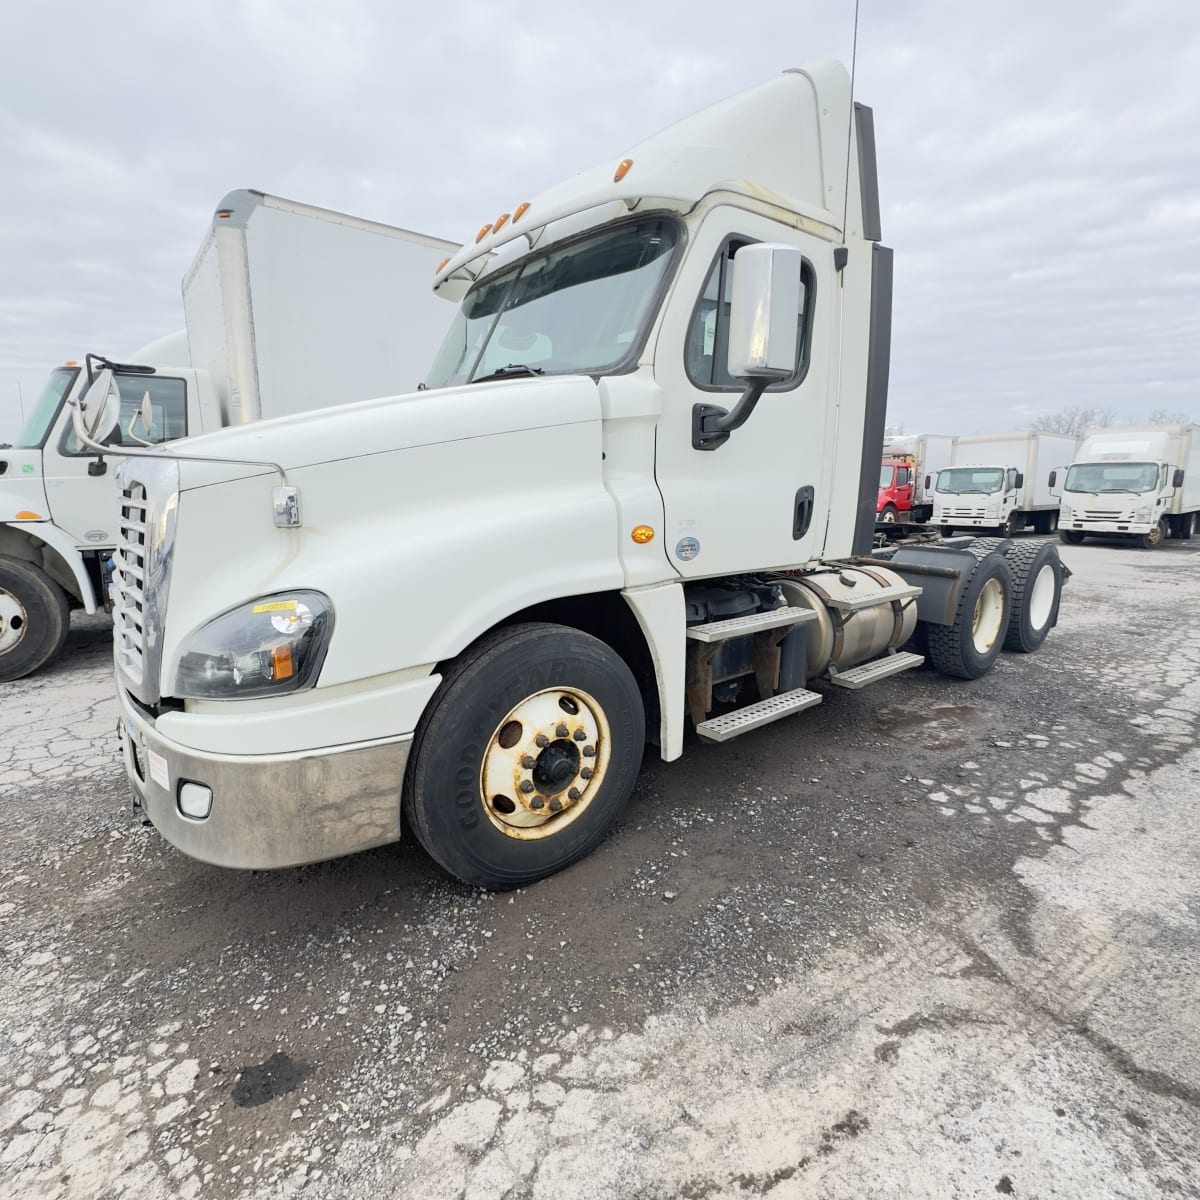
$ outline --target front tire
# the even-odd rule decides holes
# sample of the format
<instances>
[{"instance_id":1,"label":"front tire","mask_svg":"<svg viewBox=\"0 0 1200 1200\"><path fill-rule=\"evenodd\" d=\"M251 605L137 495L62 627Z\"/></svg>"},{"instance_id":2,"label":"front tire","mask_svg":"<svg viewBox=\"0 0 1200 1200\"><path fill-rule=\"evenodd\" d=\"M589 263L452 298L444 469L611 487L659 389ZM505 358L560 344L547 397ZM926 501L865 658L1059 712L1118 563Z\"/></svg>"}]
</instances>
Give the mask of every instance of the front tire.
<instances>
[{"instance_id":1,"label":"front tire","mask_svg":"<svg viewBox=\"0 0 1200 1200\"><path fill-rule=\"evenodd\" d=\"M505 890L535 882L580 860L599 844L625 807L640 769L645 734L643 702L632 673L622 659L603 642L574 628L533 622L502 629L472 646L453 664L419 726L406 774L402 809L421 846L446 870L467 884L491 890Z\"/></svg>"},{"instance_id":2,"label":"front tire","mask_svg":"<svg viewBox=\"0 0 1200 1200\"><path fill-rule=\"evenodd\" d=\"M1072 530L1067 530L1059 529L1059 538L1064 544L1075 545L1079 545L1083 543L1085 536L1083 532Z\"/></svg>"},{"instance_id":3,"label":"front tire","mask_svg":"<svg viewBox=\"0 0 1200 1200\"><path fill-rule=\"evenodd\" d=\"M1011 613L1004 642L1005 650L1030 653L1038 649L1057 622L1063 579L1062 565L1056 546L1048 542L1036 543L1023 542L1011 544L1004 553L1013 578Z\"/></svg>"},{"instance_id":4,"label":"front tire","mask_svg":"<svg viewBox=\"0 0 1200 1200\"><path fill-rule=\"evenodd\" d=\"M892 524L896 523L898 511L894 504L888 503L884 507L879 513L877 519L878 523Z\"/></svg>"},{"instance_id":5,"label":"front tire","mask_svg":"<svg viewBox=\"0 0 1200 1200\"><path fill-rule=\"evenodd\" d=\"M1143 549L1154 549L1160 546L1166 538L1167 534L1166 521L1164 517L1146 533L1135 537L1136 544Z\"/></svg>"},{"instance_id":6,"label":"front tire","mask_svg":"<svg viewBox=\"0 0 1200 1200\"><path fill-rule=\"evenodd\" d=\"M929 660L939 673L957 678L977 679L989 671L1001 649L1007 629L1011 607L1012 577L1005 557L996 551L983 556L962 592L952 625L928 624Z\"/></svg>"},{"instance_id":7,"label":"front tire","mask_svg":"<svg viewBox=\"0 0 1200 1200\"><path fill-rule=\"evenodd\" d=\"M0 558L0 683L15 680L35 672L58 654L66 638L69 627L69 607L66 595L61 587L33 565L17 559Z\"/></svg>"}]
</instances>

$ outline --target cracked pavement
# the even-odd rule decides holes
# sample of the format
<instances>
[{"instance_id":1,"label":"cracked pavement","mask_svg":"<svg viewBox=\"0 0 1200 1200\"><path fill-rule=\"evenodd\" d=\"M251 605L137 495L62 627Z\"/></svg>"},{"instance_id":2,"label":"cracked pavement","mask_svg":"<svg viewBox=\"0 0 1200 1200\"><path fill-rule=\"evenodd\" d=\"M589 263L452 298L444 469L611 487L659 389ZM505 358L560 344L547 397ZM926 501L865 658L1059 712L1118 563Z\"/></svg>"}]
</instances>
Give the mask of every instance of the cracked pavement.
<instances>
[{"instance_id":1,"label":"cracked pavement","mask_svg":"<svg viewBox=\"0 0 1200 1200\"><path fill-rule=\"evenodd\" d=\"M1090 543L1062 550L1073 571L1059 627L1036 656L1005 655L986 679L964 684L921 671L857 692L830 692L821 708L716 747L692 741L682 762L665 766L650 757L622 825L588 861L536 887L493 897L450 882L409 842L318 866L271 873L231 873L187 860L131 818L115 741L107 623L76 617L65 656L38 677L0 687L0 1193L23 1197L258 1197L585 1198L1138 1197L1200 1194L1200 849L1198 720L1200 697L1200 543L1171 542L1155 553Z\"/></svg>"}]
</instances>

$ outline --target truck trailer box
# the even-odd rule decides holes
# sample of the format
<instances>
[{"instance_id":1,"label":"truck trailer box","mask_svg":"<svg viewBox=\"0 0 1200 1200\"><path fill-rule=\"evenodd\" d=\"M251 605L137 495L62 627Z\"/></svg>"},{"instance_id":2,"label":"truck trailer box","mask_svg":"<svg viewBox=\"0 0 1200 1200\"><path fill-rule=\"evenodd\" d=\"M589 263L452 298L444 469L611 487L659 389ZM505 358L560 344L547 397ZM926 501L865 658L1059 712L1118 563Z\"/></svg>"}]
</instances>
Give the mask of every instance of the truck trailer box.
<instances>
[{"instance_id":1,"label":"truck trailer box","mask_svg":"<svg viewBox=\"0 0 1200 1200\"><path fill-rule=\"evenodd\" d=\"M432 282L438 263L459 248L455 243L250 190L229 192L217 209L210 230L183 282L183 299L192 366L209 371L222 389L223 424L230 425L305 412L339 403L415 391L454 314L452 308L433 294Z\"/></svg>"},{"instance_id":2,"label":"truck trailer box","mask_svg":"<svg viewBox=\"0 0 1200 1200\"><path fill-rule=\"evenodd\" d=\"M987 435L972 435L960 437L956 442L953 466L1001 466L1019 471L1023 476L1022 487L1017 490L1016 510L1026 512L1058 508L1057 487L1052 495L1050 476L1052 471L1060 471L1074 459L1077 441L1073 436L1041 432Z\"/></svg>"}]
</instances>

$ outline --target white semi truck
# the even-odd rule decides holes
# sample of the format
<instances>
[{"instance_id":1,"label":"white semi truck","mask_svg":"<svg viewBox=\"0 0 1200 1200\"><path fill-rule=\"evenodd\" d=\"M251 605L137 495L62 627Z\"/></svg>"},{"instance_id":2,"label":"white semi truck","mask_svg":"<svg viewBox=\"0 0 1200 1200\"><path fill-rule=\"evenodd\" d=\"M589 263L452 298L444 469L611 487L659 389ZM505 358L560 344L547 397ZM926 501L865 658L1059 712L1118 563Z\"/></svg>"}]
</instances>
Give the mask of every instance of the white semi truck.
<instances>
[{"instance_id":1,"label":"white semi truck","mask_svg":"<svg viewBox=\"0 0 1200 1200\"><path fill-rule=\"evenodd\" d=\"M248 190L226 195L182 286L187 329L137 350L121 364L85 360L56 367L14 447L0 447L0 682L28 675L56 656L66 637L71 607L91 613L108 607L108 563L117 541L118 491L107 459L121 447L174 440L230 426L416 387L450 319L446 305L432 295L427 282L439 261L458 247L453 243ZM84 392L97 365L111 367L121 400L120 418L103 456L82 445L71 430L72 402ZM142 401L147 395L149 427L142 420Z\"/></svg>"},{"instance_id":2,"label":"white semi truck","mask_svg":"<svg viewBox=\"0 0 1200 1200\"><path fill-rule=\"evenodd\" d=\"M673 761L692 734L718 743L923 663L964 679L986 672L1003 646L1035 650L1056 620L1063 573L1055 545L976 541L903 547L890 558L871 556L889 360L892 254L880 241L872 112L852 102L845 68L830 62L785 74L696 114L611 161L498 216L436 273L436 290L462 302L421 391L203 436L184 459L149 451L121 465L123 537L117 554L115 663L126 771L151 821L180 850L216 865L265 869L333 857L400 839L403 823L446 870L478 887L505 888L531 882L575 862L600 843L631 795L647 740ZM100 376L78 415L95 432L110 423Z\"/></svg>"},{"instance_id":3,"label":"white semi truck","mask_svg":"<svg viewBox=\"0 0 1200 1200\"><path fill-rule=\"evenodd\" d=\"M1131 427L1090 432L1065 475L1055 481L1061 485L1060 534L1063 541L1078 545L1088 536L1132 540L1146 549L1160 545L1168 536L1187 540L1196 532L1200 501L1200 426Z\"/></svg>"},{"instance_id":4,"label":"white semi truck","mask_svg":"<svg viewBox=\"0 0 1200 1200\"><path fill-rule=\"evenodd\" d=\"M994 529L1006 537L1030 525L1036 533L1051 534L1058 525L1059 497L1050 477L1053 471L1061 472L1074 458L1077 442L1073 436L1039 432L960 436L956 441L951 465L938 473L935 484L932 522L948 535L959 529Z\"/></svg>"}]
</instances>

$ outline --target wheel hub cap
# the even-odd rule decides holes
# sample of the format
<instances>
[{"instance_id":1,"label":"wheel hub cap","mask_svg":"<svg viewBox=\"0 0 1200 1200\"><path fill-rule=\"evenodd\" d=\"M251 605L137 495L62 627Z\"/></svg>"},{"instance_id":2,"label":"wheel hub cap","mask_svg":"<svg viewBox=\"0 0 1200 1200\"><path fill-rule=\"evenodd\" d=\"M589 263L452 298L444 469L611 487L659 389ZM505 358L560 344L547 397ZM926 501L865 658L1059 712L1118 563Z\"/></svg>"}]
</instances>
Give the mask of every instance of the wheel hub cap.
<instances>
[{"instance_id":1,"label":"wheel hub cap","mask_svg":"<svg viewBox=\"0 0 1200 1200\"><path fill-rule=\"evenodd\" d=\"M16 596L5 590L0 589L0 653L5 653L13 649L24 638L27 625L27 612Z\"/></svg>"}]
</instances>

